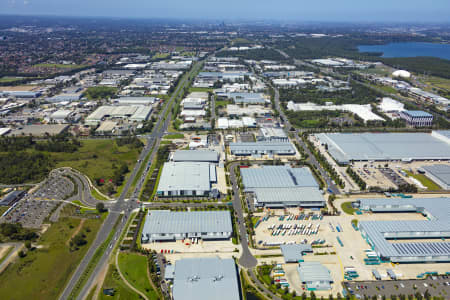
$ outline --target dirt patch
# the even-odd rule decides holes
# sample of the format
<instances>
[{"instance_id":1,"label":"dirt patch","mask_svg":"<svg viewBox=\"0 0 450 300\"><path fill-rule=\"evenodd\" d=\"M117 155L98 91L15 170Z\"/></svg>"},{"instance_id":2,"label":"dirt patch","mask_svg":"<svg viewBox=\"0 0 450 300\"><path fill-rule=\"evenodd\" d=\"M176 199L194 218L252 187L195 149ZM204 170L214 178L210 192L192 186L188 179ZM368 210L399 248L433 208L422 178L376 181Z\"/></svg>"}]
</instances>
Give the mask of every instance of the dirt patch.
<instances>
[{"instance_id":1,"label":"dirt patch","mask_svg":"<svg viewBox=\"0 0 450 300\"><path fill-rule=\"evenodd\" d=\"M74 232L70 238L66 241L66 245L69 246L70 242L80 231L83 226L84 223L86 219L82 219Z\"/></svg>"}]
</instances>

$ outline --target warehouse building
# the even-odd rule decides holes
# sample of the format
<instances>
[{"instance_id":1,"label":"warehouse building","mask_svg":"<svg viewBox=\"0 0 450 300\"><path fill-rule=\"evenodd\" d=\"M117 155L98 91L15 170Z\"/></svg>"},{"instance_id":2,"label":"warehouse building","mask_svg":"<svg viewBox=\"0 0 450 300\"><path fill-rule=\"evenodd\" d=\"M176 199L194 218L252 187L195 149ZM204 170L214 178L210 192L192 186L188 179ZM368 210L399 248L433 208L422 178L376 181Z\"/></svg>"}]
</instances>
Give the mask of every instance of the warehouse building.
<instances>
[{"instance_id":1,"label":"warehouse building","mask_svg":"<svg viewBox=\"0 0 450 300\"><path fill-rule=\"evenodd\" d=\"M157 195L160 197L187 196L211 196L213 197L217 195L216 191L212 191L211 184L217 182L216 166L207 162L192 162L188 161L176 162L171 161L164 164L157 190Z\"/></svg>"},{"instance_id":2,"label":"warehouse building","mask_svg":"<svg viewBox=\"0 0 450 300\"><path fill-rule=\"evenodd\" d=\"M392 199L360 199L356 204L362 210L370 211L376 213L398 213L407 212L412 213L416 212L425 216L428 220L376 221L361 221L358 226L362 235L381 259L390 261L396 263L425 263L450 262L450 242L440 241L450 237L450 198L427 198L405 199ZM399 242L402 240L416 240L412 241ZM395 240L395 243L390 241ZM436 241L429 241L435 239Z\"/></svg>"},{"instance_id":3,"label":"warehouse building","mask_svg":"<svg viewBox=\"0 0 450 300\"><path fill-rule=\"evenodd\" d=\"M311 291L318 290L330 290L333 282L331 275L329 270L319 262L300 262L297 269L301 282L306 285L307 289Z\"/></svg>"},{"instance_id":4,"label":"warehouse building","mask_svg":"<svg viewBox=\"0 0 450 300\"><path fill-rule=\"evenodd\" d=\"M282 207L295 207L299 206L306 207L325 207L325 201L317 183L309 168L305 167L301 168L292 168L288 166L264 166L257 168L242 168L241 171L243 185L246 192L253 194L255 206L261 206L277 208Z\"/></svg>"},{"instance_id":5,"label":"warehouse building","mask_svg":"<svg viewBox=\"0 0 450 300\"><path fill-rule=\"evenodd\" d=\"M201 299L216 300L241 300L241 294L237 268L233 259L223 259L216 257L209 257L207 258L187 258L176 261L174 273L173 296L173 300L197 300Z\"/></svg>"},{"instance_id":6,"label":"warehouse building","mask_svg":"<svg viewBox=\"0 0 450 300\"><path fill-rule=\"evenodd\" d=\"M200 238L204 240L221 240L231 238L232 230L231 215L229 211L186 211L178 212L166 210L149 210L148 214L145 221L142 233L142 243L148 243L158 241L172 241L193 238Z\"/></svg>"},{"instance_id":7,"label":"warehouse building","mask_svg":"<svg viewBox=\"0 0 450 300\"><path fill-rule=\"evenodd\" d=\"M441 131L439 135L441 138L437 137L437 134L421 133L320 133L314 135L322 145L326 145L331 156L340 164L347 164L351 161L390 161L394 160L401 161L424 160L446 160L450 159L450 142L446 142L443 137L446 131Z\"/></svg>"},{"instance_id":8,"label":"warehouse building","mask_svg":"<svg viewBox=\"0 0 450 300\"><path fill-rule=\"evenodd\" d=\"M286 134L282 128L276 127L262 127L259 132L258 139L259 141L274 142L289 142L288 136Z\"/></svg>"},{"instance_id":9,"label":"warehouse building","mask_svg":"<svg viewBox=\"0 0 450 300\"><path fill-rule=\"evenodd\" d=\"M106 119L128 119L131 121L142 122L147 120L152 112L152 108L148 106L136 105L131 106L102 106L98 108L86 118L85 123L89 125L96 125L102 121Z\"/></svg>"},{"instance_id":10,"label":"warehouse building","mask_svg":"<svg viewBox=\"0 0 450 300\"><path fill-rule=\"evenodd\" d=\"M415 127L431 127L433 122L433 115L429 113L424 111L410 110L404 110L399 113L400 118L404 119L407 123L408 124Z\"/></svg>"},{"instance_id":11,"label":"warehouse building","mask_svg":"<svg viewBox=\"0 0 450 300\"><path fill-rule=\"evenodd\" d=\"M450 189L450 166L448 165L428 165L430 166L425 166L421 168L425 171L425 175L435 182L436 183L443 189L448 190Z\"/></svg>"},{"instance_id":12,"label":"warehouse building","mask_svg":"<svg viewBox=\"0 0 450 300\"><path fill-rule=\"evenodd\" d=\"M293 145L289 142L270 142L261 141L257 142L242 142L230 143L229 147L232 155L241 156L247 156L260 157L263 155L267 155L271 156L276 155L283 156L296 155L296 151Z\"/></svg>"},{"instance_id":13,"label":"warehouse building","mask_svg":"<svg viewBox=\"0 0 450 300\"><path fill-rule=\"evenodd\" d=\"M285 262L286 263L294 263L303 262L303 255L306 253L313 253L312 245L308 244L286 244L280 246Z\"/></svg>"},{"instance_id":14,"label":"warehouse building","mask_svg":"<svg viewBox=\"0 0 450 300\"><path fill-rule=\"evenodd\" d=\"M216 151L208 150L178 150L173 153L172 157L172 161L177 162L183 162L181 161L190 162L203 162L218 163L219 161L219 155Z\"/></svg>"}]
</instances>

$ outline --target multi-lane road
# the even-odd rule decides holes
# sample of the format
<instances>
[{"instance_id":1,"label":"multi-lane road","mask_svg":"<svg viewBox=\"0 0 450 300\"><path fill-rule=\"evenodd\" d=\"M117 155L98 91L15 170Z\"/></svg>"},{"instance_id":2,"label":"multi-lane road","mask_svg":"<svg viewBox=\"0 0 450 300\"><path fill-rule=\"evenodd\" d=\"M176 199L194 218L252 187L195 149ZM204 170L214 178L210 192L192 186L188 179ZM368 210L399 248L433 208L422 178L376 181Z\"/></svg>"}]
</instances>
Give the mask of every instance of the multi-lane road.
<instances>
[{"instance_id":1,"label":"multi-lane road","mask_svg":"<svg viewBox=\"0 0 450 300\"><path fill-rule=\"evenodd\" d=\"M118 199L109 209L109 213L98 233L96 238L86 254L80 263L60 296L60 299L82 299L89 293L90 283L94 282L100 272L108 261L109 257L125 226L127 217L133 209L138 208L137 197L147 175L149 168L145 168L133 192L131 199L125 199L132 184L147 156L150 154L149 162L153 161L158 149L159 142L168 128L172 117L172 107L180 91L184 88L188 81L189 76L183 76L169 100L166 102L158 120L151 134L147 138L147 142L140 154L138 160L127 181ZM103 254L86 283L82 288L77 297L72 293L85 272L94 255L97 250L108 237L114 228L116 232L107 247L107 249ZM192 74L199 68L200 63L196 63L189 73ZM121 214L124 214L122 221L115 227Z\"/></svg>"}]
</instances>

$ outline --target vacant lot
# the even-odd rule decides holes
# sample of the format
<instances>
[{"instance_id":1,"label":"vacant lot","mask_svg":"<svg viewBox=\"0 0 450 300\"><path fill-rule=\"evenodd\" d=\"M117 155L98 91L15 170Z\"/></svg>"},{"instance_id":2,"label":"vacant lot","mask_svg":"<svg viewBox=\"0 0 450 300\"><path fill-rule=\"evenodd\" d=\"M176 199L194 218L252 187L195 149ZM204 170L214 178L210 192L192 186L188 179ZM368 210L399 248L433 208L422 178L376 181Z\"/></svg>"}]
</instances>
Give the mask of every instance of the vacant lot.
<instances>
[{"instance_id":1,"label":"vacant lot","mask_svg":"<svg viewBox=\"0 0 450 300\"><path fill-rule=\"evenodd\" d=\"M102 289L108 289L113 288L115 293L114 292L114 296L107 296L100 292L99 299L103 299L107 300L114 299L128 299L132 300L137 299L141 299L140 296L126 286L126 284L122 281L118 272L114 264L109 266L108 272L103 285Z\"/></svg>"},{"instance_id":2,"label":"vacant lot","mask_svg":"<svg viewBox=\"0 0 450 300\"><path fill-rule=\"evenodd\" d=\"M148 264L146 256L141 255L133 253L119 253L119 263L120 269L122 273L130 284L131 284L140 291L147 295L149 299L159 299L158 295L153 289L150 283L149 279L147 275L147 266Z\"/></svg>"},{"instance_id":3,"label":"vacant lot","mask_svg":"<svg viewBox=\"0 0 450 300\"><path fill-rule=\"evenodd\" d=\"M77 228L80 224L81 220L72 218L63 218L58 223L54 223L43 235L38 242L43 247L27 252L26 258L19 258L0 275L0 287L3 299L56 299L62 291L68 279L85 254L93 240L102 222L100 219L86 219L81 228ZM69 245L69 241L77 229L84 234L87 244L80 246L78 250L71 251Z\"/></svg>"},{"instance_id":4,"label":"vacant lot","mask_svg":"<svg viewBox=\"0 0 450 300\"><path fill-rule=\"evenodd\" d=\"M77 151L73 153L51 153L52 157L56 160L56 167L72 167L87 175L94 184L96 179L102 179L107 183L113 176L114 170L123 163L127 164L129 170L132 170L136 162L138 156L140 152L140 148L133 148L133 145L118 146L114 140L86 140L82 141L82 147ZM106 185L98 187L102 192L106 192Z\"/></svg>"}]
</instances>

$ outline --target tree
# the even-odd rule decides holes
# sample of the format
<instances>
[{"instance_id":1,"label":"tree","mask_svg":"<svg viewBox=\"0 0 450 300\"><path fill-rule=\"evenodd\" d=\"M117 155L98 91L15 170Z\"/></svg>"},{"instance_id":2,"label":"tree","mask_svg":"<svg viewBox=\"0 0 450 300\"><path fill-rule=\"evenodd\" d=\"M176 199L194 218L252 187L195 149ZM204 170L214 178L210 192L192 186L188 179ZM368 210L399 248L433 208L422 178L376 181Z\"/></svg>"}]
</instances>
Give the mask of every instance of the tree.
<instances>
[{"instance_id":1,"label":"tree","mask_svg":"<svg viewBox=\"0 0 450 300\"><path fill-rule=\"evenodd\" d=\"M96 208L99 213L103 213L105 211L105 207L104 203L100 202L96 204Z\"/></svg>"},{"instance_id":2,"label":"tree","mask_svg":"<svg viewBox=\"0 0 450 300\"><path fill-rule=\"evenodd\" d=\"M30 250L32 247L31 241L26 241L25 243L25 247Z\"/></svg>"},{"instance_id":3,"label":"tree","mask_svg":"<svg viewBox=\"0 0 450 300\"><path fill-rule=\"evenodd\" d=\"M26 252L22 250L21 249L18 253L18 255L20 258L24 258L26 256Z\"/></svg>"}]
</instances>

